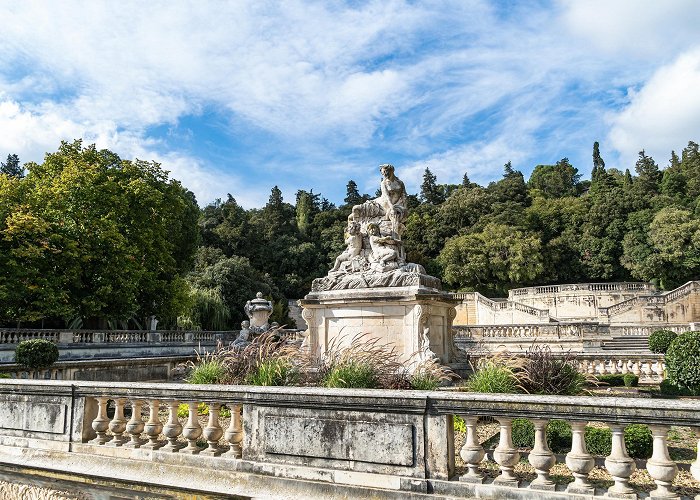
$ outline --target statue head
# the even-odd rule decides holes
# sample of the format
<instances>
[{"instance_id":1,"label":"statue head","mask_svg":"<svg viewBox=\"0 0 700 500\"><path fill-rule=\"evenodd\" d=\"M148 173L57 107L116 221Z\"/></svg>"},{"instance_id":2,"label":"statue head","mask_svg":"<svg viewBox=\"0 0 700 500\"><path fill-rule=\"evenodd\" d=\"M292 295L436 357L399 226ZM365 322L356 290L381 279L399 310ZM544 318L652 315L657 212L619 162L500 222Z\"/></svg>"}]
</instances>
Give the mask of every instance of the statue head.
<instances>
[{"instance_id":1,"label":"statue head","mask_svg":"<svg viewBox=\"0 0 700 500\"><path fill-rule=\"evenodd\" d=\"M380 230L378 225L374 223L371 223L367 225L367 233L371 235L375 235L374 234L378 235L380 234Z\"/></svg>"},{"instance_id":2,"label":"statue head","mask_svg":"<svg viewBox=\"0 0 700 500\"><path fill-rule=\"evenodd\" d=\"M379 167L381 173L384 178L391 177L394 175L394 166L390 164L381 164Z\"/></svg>"},{"instance_id":3,"label":"statue head","mask_svg":"<svg viewBox=\"0 0 700 500\"><path fill-rule=\"evenodd\" d=\"M348 223L347 231L349 235L357 235L360 231L360 224L356 222L352 221Z\"/></svg>"}]
</instances>

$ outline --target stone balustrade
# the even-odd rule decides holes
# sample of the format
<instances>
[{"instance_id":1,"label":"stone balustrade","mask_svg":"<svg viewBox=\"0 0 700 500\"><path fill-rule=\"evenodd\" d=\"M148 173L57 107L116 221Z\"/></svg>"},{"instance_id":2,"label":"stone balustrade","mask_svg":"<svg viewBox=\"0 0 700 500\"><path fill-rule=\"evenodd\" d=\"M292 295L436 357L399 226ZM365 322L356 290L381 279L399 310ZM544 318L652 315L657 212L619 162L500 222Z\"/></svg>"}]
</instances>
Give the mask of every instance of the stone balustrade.
<instances>
[{"instance_id":1,"label":"stone balustrade","mask_svg":"<svg viewBox=\"0 0 700 500\"><path fill-rule=\"evenodd\" d=\"M239 330L224 331L146 330L73 330L39 329L0 329L0 344L16 344L22 341L32 339L44 339L63 344L78 343L189 343L204 341L214 341L227 339L234 340L238 334Z\"/></svg>"},{"instance_id":2,"label":"stone balustrade","mask_svg":"<svg viewBox=\"0 0 700 500\"><path fill-rule=\"evenodd\" d=\"M509 290L509 296L516 297L531 295L545 295L575 291L606 292L619 292L642 291L655 292L656 288L653 284L642 282L615 282L611 283L589 283L567 284L551 285L530 287L518 288Z\"/></svg>"},{"instance_id":3,"label":"stone balustrade","mask_svg":"<svg viewBox=\"0 0 700 500\"><path fill-rule=\"evenodd\" d=\"M651 497L678 498L671 485L679 467L669 456L667 438L670 425L700 428L700 401L675 401L616 398L480 394L453 392L386 391L303 388L155 384L37 382L0 380L0 462L17 467L83 475L114 481L132 481L205 493L250 496L321 498L369 497L378 498L459 497L545 499L596 497L638 498L629 481L637 465L626 451L622 431L633 422L651 426L654 451L645 468L656 484ZM608 489L595 488L588 477L595 460L587 451L583 435L587 422L603 422L612 429L611 452L604 463L614 482ZM556 485L549 474L557 459L547 445L546 424L551 419L562 419L572 424L572 446L564 461L576 480L566 485ZM529 418L535 426L535 445L526 458L536 472L536 479L526 483L513 471L522 454L512 443L512 421L516 418ZM482 462L487 453L477 437L477 426L481 417L497 420L500 430L498 444L491 454L500 474L493 480L484 477ZM462 447L455 449L454 416L462 416L466 429ZM690 468L696 479L700 479L700 458ZM196 414L201 402L209 406L206 418ZM177 417L181 403L186 409L186 418ZM456 455L464 462L464 468L457 468Z\"/></svg>"},{"instance_id":4,"label":"stone balustrade","mask_svg":"<svg viewBox=\"0 0 700 500\"><path fill-rule=\"evenodd\" d=\"M587 323L578 322L574 323L519 324L509 325L476 325L472 326L458 325L453 326L454 335L455 339L465 338L474 339L539 338L547 339L574 338L580 339L587 335L597 335L600 331L598 323Z\"/></svg>"}]
</instances>

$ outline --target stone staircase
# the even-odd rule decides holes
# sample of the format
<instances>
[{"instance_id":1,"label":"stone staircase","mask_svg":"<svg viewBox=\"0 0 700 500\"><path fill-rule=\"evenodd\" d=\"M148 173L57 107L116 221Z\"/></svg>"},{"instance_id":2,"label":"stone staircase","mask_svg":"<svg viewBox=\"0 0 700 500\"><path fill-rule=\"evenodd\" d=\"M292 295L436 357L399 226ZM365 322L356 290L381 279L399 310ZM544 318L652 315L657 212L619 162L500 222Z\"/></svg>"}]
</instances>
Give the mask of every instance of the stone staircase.
<instances>
[{"instance_id":1,"label":"stone staircase","mask_svg":"<svg viewBox=\"0 0 700 500\"><path fill-rule=\"evenodd\" d=\"M613 337L609 340L603 341L601 346L602 350L611 351L641 351L648 352L648 336L644 335L627 335L625 336Z\"/></svg>"}]
</instances>

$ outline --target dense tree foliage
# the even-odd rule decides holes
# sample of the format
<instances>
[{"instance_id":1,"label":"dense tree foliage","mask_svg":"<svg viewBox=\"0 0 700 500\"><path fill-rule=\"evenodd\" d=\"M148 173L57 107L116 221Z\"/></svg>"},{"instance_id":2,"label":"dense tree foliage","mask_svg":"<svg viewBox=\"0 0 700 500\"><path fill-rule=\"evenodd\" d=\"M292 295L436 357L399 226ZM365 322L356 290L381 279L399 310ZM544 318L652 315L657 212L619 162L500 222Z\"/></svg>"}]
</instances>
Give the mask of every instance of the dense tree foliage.
<instances>
[{"instance_id":1,"label":"dense tree foliage","mask_svg":"<svg viewBox=\"0 0 700 500\"><path fill-rule=\"evenodd\" d=\"M343 235L352 206L371 198L349 179L344 204L337 207L314 191L298 190L293 205L285 200L279 187L273 187L265 207L244 210L231 195L197 210L192 194L168 178L156 163L123 161L110 152L76 144L64 144L40 165L27 164L27 177L0 172L0 319L6 323L51 318L122 321L157 314L162 321L180 315L180 325L216 329L236 327L243 318L243 305L259 291L275 303L273 320L288 324L286 300L303 297L309 290L313 279L325 275L344 246ZM493 295L504 294L508 288L537 284L596 281L650 280L667 289L700 277L700 154L698 144L691 141L679 155L673 152L665 169L642 150L636 163L623 169L606 167L598 143L594 143L591 180L584 180L566 157L550 165L536 165L528 180L508 162L501 178L483 187L470 181L466 172L460 185L443 184L426 168L420 193L407 196L410 212L405 222L404 239L409 261L420 263L450 289L477 290Z\"/></svg>"},{"instance_id":2,"label":"dense tree foliage","mask_svg":"<svg viewBox=\"0 0 700 500\"><path fill-rule=\"evenodd\" d=\"M0 175L0 321L10 322L60 319L99 326L115 325L133 319L140 323L149 315L158 315L163 322L178 315L187 293L182 278L191 268L198 241L196 224L199 212L193 195L166 175L157 163L122 160L110 151L87 147L77 142L62 144L57 152L48 154L42 164L27 164L27 177Z\"/></svg>"}]
</instances>

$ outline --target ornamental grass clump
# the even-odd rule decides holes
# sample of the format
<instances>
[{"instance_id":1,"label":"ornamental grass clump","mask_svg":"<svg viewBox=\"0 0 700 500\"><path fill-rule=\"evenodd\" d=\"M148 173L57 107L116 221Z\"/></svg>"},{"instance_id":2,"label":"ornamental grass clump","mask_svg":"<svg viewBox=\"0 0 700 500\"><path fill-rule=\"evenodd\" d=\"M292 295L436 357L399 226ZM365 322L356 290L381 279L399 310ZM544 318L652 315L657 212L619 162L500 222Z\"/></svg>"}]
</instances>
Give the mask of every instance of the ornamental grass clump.
<instances>
[{"instance_id":1,"label":"ornamental grass clump","mask_svg":"<svg viewBox=\"0 0 700 500\"><path fill-rule=\"evenodd\" d=\"M406 383L406 374L403 366L398 360L398 356L394 346L389 344L381 344L379 339L373 337L367 333L356 335L349 339L345 336L337 338L330 342L325 353L319 357L308 357L307 372L315 375L317 382L324 387L365 388L399 388Z\"/></svg>"},{"instance_id":2,"label":"ornamental grass clump","mask_svg":"<svg viewBox=\"0 0 700 500\"><path fill-rule=\"evenodd\" d=\"M524 392L530 394L563 395L577 395L585 392L586 384L595 384L595 378L589 376L579 372L575 364L575 356L569 352L555 355L547 345L534 344L523 354L523 361L514 367L513 371L518 383L519 388Z\"/></svg>"},{"instance_id":3,"label":"ornamental grass clump","mask_svg":"<svg viewBox=\"0 0 700 500\"><path fill-rule=\"evenodd\" d=\"M47 368L57 361L59 357L59 351L56 345L51 341L44 339L33 339L20 342L15 349L15 354L14 358L16 363L30 370L39 370Z\"/></svg>"},{"instance_id":4,"label":"ornamental grass clump","mask_svg":"<svg viewBox=\"0 0 700 500\"><path fill-rule=\"evenodd\" d=\"M185 380L188 384L220 384L225 380L227 373L226 368L220 360L213 356L209 355L205 355L205 357L199 359L195 362L191 364L191 369Z\"/></svg>"},{"instance_id":5,"label":"ornamental grass clump","mask_svg":"<svg viewBox=\"0 0 700 500\"><path fill-rule=\"evenodd\" d=\"M473 374L468 380L466 386L467 390L471 392L488 393L515 393L520 392L518 388L518 382L510 365L514 364L514 361L509 359L503 354L499 354L486 358L482 358L478 361Z\"/></svg>"},{"instance_id":6,"label":"ornamental grass clump","mask_svg":"<svg viewBox=\"0 0 700 500\"><path fill-rule=\"evenodd\" d=\"M410 382L410 387L415 390L435 390L441 385L459 377L448 368L440 364L438 360L431 358L418 363L415 367L409 378Z\"/></svg>"}]
</instances>

